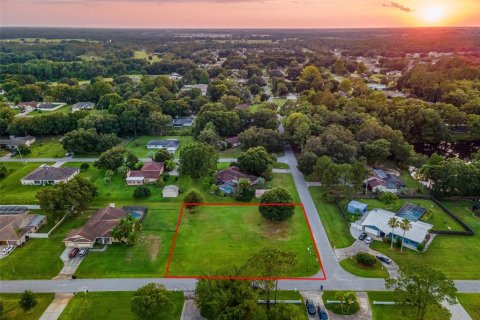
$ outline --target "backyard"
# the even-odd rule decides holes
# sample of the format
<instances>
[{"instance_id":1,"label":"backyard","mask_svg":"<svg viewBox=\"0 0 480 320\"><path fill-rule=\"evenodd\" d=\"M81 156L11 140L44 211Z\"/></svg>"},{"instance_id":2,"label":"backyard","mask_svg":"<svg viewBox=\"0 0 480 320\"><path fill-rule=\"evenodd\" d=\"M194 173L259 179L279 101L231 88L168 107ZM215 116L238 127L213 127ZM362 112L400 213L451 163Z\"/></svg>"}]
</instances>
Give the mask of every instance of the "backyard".
<instances>
[{"instance_id":1,"label":"backyard","mask_svg":"<svg viewBox=\"0 0 480 320\"><path fill-rule=\"evenodd\" d=\"M43 187L39 186L25 186L21 184L20 180L28 174L40 166L41 163L13 163L6 162L5 165L8 171L8 175L4 178L0 178L0 204L36 204L35 194ZM50 162L45 164L51 164Z\"/></svg>"},{"instance_id":2,"label":"backyard","mask_svg":"<svg viewBox=\"0 0 480 320\"><path fill-rule=\"evenodd\" d=\"M132 320L137 319L130 310L130 302L135 292L90 292L87 294L79 293L71 300L59 318L61 320L81 320L85 319L94 320L112 319L119 320ZM184 301L183 292L170 292L170 296L172 300L173 304L171 309L158 315L158 319L172 320L176 320L180 319Z\"/></svg>"},{"instance_id":3,"label":"backyard","mask_svg":"<svg viewBox=\"0 0 480 320\"><path fill-rule=\"evenodd\" d=\"M308 226L301 207L296 207L294 216L289 220L279 223L272 222L264 219L258 211L258 206L210 206L206 205L198 207L194 213L189 213L186 209L181 220L168 275L172 276L200 276L215 273L220 273L231 270L233 266L242 267L252 255L262 248L271 246L297 254L298 263L288 275L293 277L306 276L316 273L319 268ZM308 254L307 247L312 247L312 255ZM258 276L253 273L248 276Z\"/></svg>"},{"instance_id":4,"label":"backyard","mask_svg":"<svg viewBox=\"0 0 480 320\"><path fill-rule=\"evenodd\" d=\"M25 312L21 309L19 305L19 300L22 294L6 294L2 293L0 296L0 300L3 304L3 315L0 319L15 320L35 320L39 319L48 306L54 299L54 293L35 293L37 304L31 311Z\"/></svg>"},{"instance_id":5,"label":"backyard","mask_svg":"<svg viewBox=\"0 0 480 320\"><path fill-rule=\"evenodd\" d=\"M411 250L406 250L402 253L397 249L390 250L390 244L376 241L370 247L387 255L401 266L409 264L423 264L431 266L443 272L448 278L460 280L471 279L480 279L480 274L477 269L480 263L480 256L478 252L480 245L480 219L474 216L470 210L471 202L467 201L441 201L445 206L454 212L457 216L474 230L475 236L443 235L437 235L434 239L426 252L421 253Z\"/></svg>"}]
</instances>

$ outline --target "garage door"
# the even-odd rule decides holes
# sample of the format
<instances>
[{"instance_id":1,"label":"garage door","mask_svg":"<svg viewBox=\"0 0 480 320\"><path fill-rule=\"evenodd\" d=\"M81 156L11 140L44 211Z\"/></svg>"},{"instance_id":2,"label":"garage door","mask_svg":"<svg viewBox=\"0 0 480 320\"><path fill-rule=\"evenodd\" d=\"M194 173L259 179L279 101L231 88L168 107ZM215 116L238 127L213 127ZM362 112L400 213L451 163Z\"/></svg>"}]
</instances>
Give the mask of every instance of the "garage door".
<instances>
[{"instance_id":1,"label":"garage door","mask_svg":"<svg viewBox=\"0 0 480 320\"><path fill-rule=\"evenodd\" d=\"M376 236L378 236L379 232L378 230L372 228L366 227L365 228L365 232L372 234Z\"/></svg>"}]
</instances>

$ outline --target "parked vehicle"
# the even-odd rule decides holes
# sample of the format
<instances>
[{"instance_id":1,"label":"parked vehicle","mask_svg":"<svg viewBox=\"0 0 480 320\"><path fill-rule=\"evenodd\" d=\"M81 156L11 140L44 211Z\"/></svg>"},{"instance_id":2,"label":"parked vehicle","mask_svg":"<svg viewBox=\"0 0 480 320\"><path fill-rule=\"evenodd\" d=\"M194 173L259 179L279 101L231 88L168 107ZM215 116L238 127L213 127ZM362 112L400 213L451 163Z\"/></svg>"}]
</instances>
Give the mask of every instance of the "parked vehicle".
<instances>
[{"instance_id":1,"label":"parked vehicle","mask_svg":"<svg viewBox=\"0 0 480 320\"><path fill-rule=\"evenodd\" d=\"M328 314L325 308L326 307L320 306L318 306L317 310L319 315L319 319L322 320L327 320L329 319Z\"/></svg>"},{"instance_id":2,"label":"parked vehicle","mask_svg":"<svg viewBox=\"0 0 480 320\"><path fill-rule=\"evenodd\" d=\"M69 258L71 259L75 258L79 251L79 249L77 248L75 248L71 250L69 254Z\"/></svg>"},{"instance_id":3,"label":"parked vehicle","mask_svg":"<svg viewBox=\"0 0 480 320\"><path fill-rule=\"evenodd\" d=\"M14 248L14 246L13 245L10 245L6 246L6 247L2 249L2 254L4 255L8 255Z\"/></svg>"},{"instance_id":4,"label":"parked vehicle","mask_svg":"<svg viewBox=\"0 0 480 320\"><path fill-rule=\"evenodd\" d=\"M78 256L81 257L85 256L88 252L88 248L83 248L78 252Z\"/></svg>"},{"instance_id":5,"label":"parked vehicle","mask_svg":"<svg viewBox=\"0 0 480 320\"><path fill-rule=\"evenodd\" d=\"M364 238L366 239L364 240L366 244L371 244L373 241L374 240L370 237L366 237L368 238Z\"/></svg>"},{"instance_id":6,"label":"parked vehicle","mask_svg":"<svg viewBox=\"0 0 480 320\"><path fill-rule=\"evenodd\" d=\"M389 258L381 254L377 254L376 257L379 260L385 263L390 265L392 262L393 261Z\"/></svg>"},{"instance_id":7,"label":"parked vehicle","mask_svg":"<svg viewBox=\"0 0 480 320\"><path fill-rule=\"evenodd\" d=\"M363 234L362 232L358 238L359 240L363 240L367 237L367 233L363 232Z\"/></svg>"},{"instance_id":8,"label":"parked vehicle","mask_svg":"<svg viewBox=\"0 0 480 320\"><path fill-rule=\"evenodd\" d=\"M306 306L308 314L313 315L317 314L316 313L316 309L314 304L312 300L308 299L306 301Z\"/></svg>"}]
</instances>

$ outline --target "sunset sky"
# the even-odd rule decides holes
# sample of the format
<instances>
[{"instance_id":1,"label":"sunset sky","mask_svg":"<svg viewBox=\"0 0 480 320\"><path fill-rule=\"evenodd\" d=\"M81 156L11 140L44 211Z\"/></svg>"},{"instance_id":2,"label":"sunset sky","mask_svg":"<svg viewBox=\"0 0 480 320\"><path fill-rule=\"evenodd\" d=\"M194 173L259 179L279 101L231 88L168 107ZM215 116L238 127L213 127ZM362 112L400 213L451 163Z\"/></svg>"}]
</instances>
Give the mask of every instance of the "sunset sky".
<instances>
[{"instance_id":1,"label":"sunset sky","mask_svg":"<svg viewBox=\"0 0 480 320\"><path fill-rule=\"evenodd\" d=\"M480 26L480 0L399 0L395 1L379 0L0 0L0 26L56 26L79 27L126 27L193 28L298 28L379 27L444 26Z\"/></svg>"}]
</instances>

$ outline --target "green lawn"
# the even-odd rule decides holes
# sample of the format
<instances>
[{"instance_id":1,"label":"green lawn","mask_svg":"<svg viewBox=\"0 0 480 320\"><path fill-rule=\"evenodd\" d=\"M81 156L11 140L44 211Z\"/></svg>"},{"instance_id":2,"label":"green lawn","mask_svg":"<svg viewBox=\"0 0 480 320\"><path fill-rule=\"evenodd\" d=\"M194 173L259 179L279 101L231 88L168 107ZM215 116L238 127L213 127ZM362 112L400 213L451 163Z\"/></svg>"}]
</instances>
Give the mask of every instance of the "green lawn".
<instances>
[{"instance_id":1,"label":"green lawn","mask_svg":"<svg viewBox=\"0 0 480 320\"><path fill-rule=\"evenodd\" d=\"M10 294L0 293L0 300L3 304L3 317L0 319L11 320L35 320L39 319L48 306L53 301L54 297L54 293L35 293L37 304L32 310L28 312L24 312L19 305L19 301L21 294Z\"/></svg>"},{"instance_id":2,"label":"green lawn","mask_svg":"<svg viewBox=\"0 0 480 320\"><path fill-rule=\"evenodd\" d=\"M408 320L413 318L403 315L399 306L393 305L374 305L372 301L395 301L395 293L390 291L371 291L367 292L372 310L374 320ZM450 319L440 308L428 308L424 320L445 320Z\"/></svg>"},{"instance_id":3,"label":"green lawn","mask_svg":"<svg viewBox=\"0 0 480 320\"><path fill-rule=\"evenodd\" d=\"M4 163L8 171L8 175L4 178L0 178L0 204L33 204L37 203L35 196L36 193L44 187L39 186L25 186L21 184L20 180L28 174L40 166L40 163L8 163Z\"/></svg>"},{"instance_id":4,"label":"green lawn","mask_svg":"<svg viewBox=\"0 0 480 320\"><path fill-rule=\"evenodd\" d=\"M131 246L120 244L112 244L105 252L90 252L82 262L76 273L77 277L82 278L97 278L101 277L105 278L124 277L163 277L165 273L166 264L177 222L180 209L180 204L165 204L155 208L150 208L143 223L143 230L140 239L135 245Z\"/></svg>"},{"instance_id":5,"label":"green lawn","mask_svg":"<svg viewBox=\"0 0 480 320\"><path fill-rule=\"evenodd\" d=\"M101 320L107 319L124 320L132 320L137 319L130 310L130 302L135 292L90 292L86 294L81 293L76 295L69 303L59 318L61 320L81 320L85 319L94 320L96 319ZM176 320L180 319L184 301L183 292L170 292L171 297L173 304L172 308L166 312L158 315L158 319L172 320Z\"/></svg>"},{"instance_id":6,"label":"green lawn","mask_svg":"<svg viewBox=\"0 0 480 320\"><path fill-rule=\"evenodd\" d=\"M66 152L63 148L61 142L59 141L59 137L51 137L47 138L37 138L35 142L31 146L31 153L24 156L24 158L59 158L64 157ZM18 154L16 157L19 158Z\"/></svg>"},{"instance_id":7,"label":"green lawn","mask_svg":"<svg viewBox=\"0 0 480 320\"><path fill-rule=\"evenodd\" d=\"M280 169L288 169L290 168L288 164L280 162L274 162L273 167L273 168Z\"/></svg>"},{"instance_id":8,"label":"green lawn","mask_svg":"<svg viewBox=\"0 0 480 320\"><path fill-rule=\"evenodd\" d=\"M218 152L219 159L220 158L238 158L238 156L244 151L239 147L235 147L233 148L229 148L225 150L221 151Z\"/></svg>"},{"instance_id":9,"label":"green lawn","mask_svg":"<svg viewBox=\"0 0 480 320\"><path fill-rule=\"evenodd\" d=\"M480 264L480 255L477 254L480 246L480 219L473 216L472 212L467 209L471 207L471 202L467 201L443 201L442 203L451 210L468 225L474 230L475 236L460 236L438 235L434 238L432 243L425 253L420 253L406 248L402 254L396 249L391 250L389 244L378 241L374 241L371 248L382 252L397 262L400 266L414 263L417 264L425 264L442 271L448 278L462 280L469 279L480 279L480 274L478 267Z\"/></svg>"},{"instance_id":10,"label":"green lawn","mask_svg":"<svg viewBox=\"0 0 480 320\"><path fill-rule=\"evenodd\" d=\"M177 238L170 268L169 275L184 276L198 276L207 274L227 272L234 266L243 266L253 254L263 247L272 246L285 250L296 253L298 261L297 265L288 275L293 277L313 275L319 268L315 255L309 256L307 250L308 246L313 245L302 210L297 207L295 214L291 219L282 223L273 223L264 219L260 214L257 206L202 206L194 213L184 212ZM259 276L252 273L250 276Z\"/></svg>"},{"instance_id":11,"label":"green lawn","mask_svg":"<svg viewBox=\"0 0 480 320\"><path fill-rule=\"evenodd\" d=\"M464 293L459 293L457 297L459 301L468 313L472 318L473 319L480 319L480 294Z\"/></svg>"},{"instance_id":12,"label":"green lawn","mask_svg":"<svg viewBox=\"0 0 480 320\"><path fill-rule=\"evenodd\" d=\"M393 212L397 212L404 204L411 204L418 205L428 210L434 212L432 216L427 222L433 225L433 229L438 230L451 230L464 231L463 227L459 224L451 217L446 213L438 206L430 200L424 199L398 199L395 203L390 205L386 205L382 202L376 199L358 199L358 201L368 204L368 211L376 208L380 208L389 210Z\"/></svg>"},{"instance_id":13,"label":"green lawn","mask_svg":"<svg viewBox=\"0 0 480 320\"><path fill-rule=\"evenodd\" d=\"M360 264L353 258L348 258L341 261L340 264L345 270L351 273L360 277L369 278L385 278L389 276L387 270L383 267L381 263L377 261L373 267L368 267Z\"/></svg>"},{"instance_id":14,"label":"green lawn","mask_svg":"<svg viewBox=\"0 0 480 320\"><path fill-rule=\"evenodd\" d=\"M276 299L279 300L299 300L303 301L299 304L295 304L294 306L296 306L303 315L304 313L304 319L307 320L308 318L305 307L304 302L303 296L297 291L278 290L276 294ZM260 292L259 295L259 299L266 299L266 294L265 296L264 292ZM275 299L275 293L273 290L271 293L270 299L273 300ZM275 309L275 307L274 303L270 306Z\"/></svg>"},{"instance_id":15,"label":"green lawn","mask_svg":"<svg viewBox=\"0 0 480 320\"><path fill-rule=\"evenodd\" d=\"M341 306L340 304L327 303L327 300L338 300L336 297L336 293L339 291L324 291L322 297L322 299L326 308L327 309L334 313L339 314L351 315L356 313L359 309L359 305L357 301L352 305L348 311L346 309L344 313L342 313Z\"/></svg>"},{"instance_id":16,"label":"green lawn","mask_svg":"<svg viewBox=\"0 0 480 320\"><path fill-rule=\"evenodd\" d=\"M147 149L146 145L148 141L152 140L175 139L180 139L180 145L178 149L175 153L175 157L178 158L181 150L193 141L193 136L160 136L162 137L156 136L140 136L131 140L126 143L126 148L140 158L147 158L149 152L155 153L157 149Z\"/></svg>"},{"instance_id":17,"label":"green lawn","mask_svg":"<svg viewBox=\"0 0 480 320\"><path fill-rule=\"evenodd\" d=\"M324 198L324 192L321 187L309 187L310 193L314 201L315 205L327 234L331 244L336 248L344 248L350 246L355 240L350 234L349 227L350 229L350 224L342 215L334 203L327 202Z\"/></svg>"},{"instance_id":18,"label":"green lawn","mask_svg":"<svg viewBox=\"0 0 480 320\"><path fill-rule=\"evenodd\" d=\"M429 189L424 187L416 180L412 177L408 171L402 170L400 175L400 179L405 183L406 187L415 190L419 193L425 194L429 194Z\"/></svg>"},{"instance_id":19,"label":"green lawn","mask_svg":"<svg viewBox=\"0 0 480 320\"><path fill-rule=\"evenodd\" d=\"M91 212L91 210L75 219L66 221L53 232L48 239L33 239L29 241L22 247L17 248L7 257L0 260L0 277L2 280L17 279L50 279L56 276L64 265L59 256L65 248L62 241L66 234L71 230L83 226Z\"/></svg>"}]
</instances>

